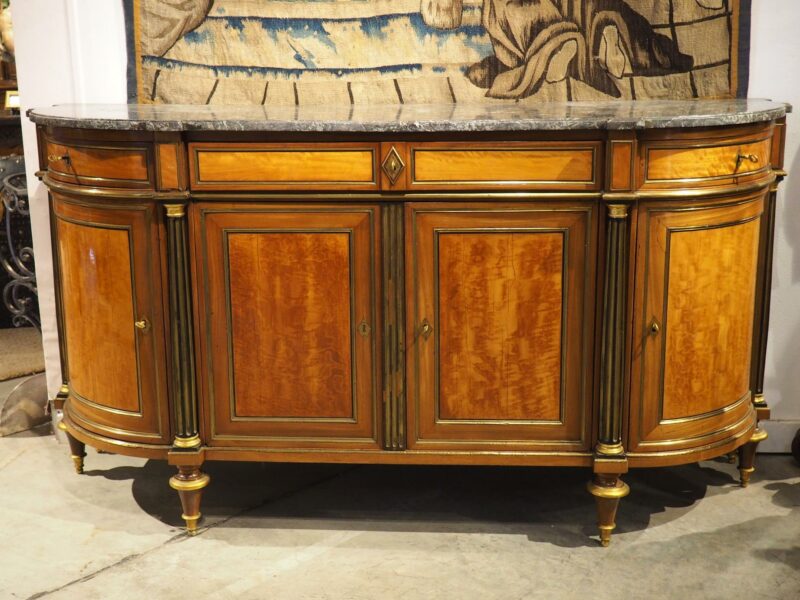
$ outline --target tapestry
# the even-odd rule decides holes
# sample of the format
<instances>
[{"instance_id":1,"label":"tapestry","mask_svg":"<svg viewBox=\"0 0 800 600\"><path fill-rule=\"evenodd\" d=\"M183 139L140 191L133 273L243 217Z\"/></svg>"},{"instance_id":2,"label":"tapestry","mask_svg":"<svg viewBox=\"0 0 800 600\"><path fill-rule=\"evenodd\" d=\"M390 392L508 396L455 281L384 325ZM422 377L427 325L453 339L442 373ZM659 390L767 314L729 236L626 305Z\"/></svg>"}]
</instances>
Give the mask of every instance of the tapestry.
<instances>
[{"instance_id":1,"label":"tapestry","mask_svg":"<svg viewBox=\"0 0 800 600\"><path fill-rule=\"evenodd\" d=\"M194 104L360 104L529 102L627 99L736 97L746 95L750 0L125 0L129 51L129 95L132 102Z\"/></svg>"}]
</instances>

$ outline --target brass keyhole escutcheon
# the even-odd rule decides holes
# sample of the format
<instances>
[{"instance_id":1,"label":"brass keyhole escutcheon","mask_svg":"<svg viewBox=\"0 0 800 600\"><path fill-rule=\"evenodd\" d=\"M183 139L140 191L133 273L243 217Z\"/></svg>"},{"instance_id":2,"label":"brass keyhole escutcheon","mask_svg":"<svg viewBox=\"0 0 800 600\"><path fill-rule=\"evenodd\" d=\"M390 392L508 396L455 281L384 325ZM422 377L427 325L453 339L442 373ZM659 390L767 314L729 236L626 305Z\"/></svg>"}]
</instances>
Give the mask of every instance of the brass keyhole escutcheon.
<instances>
[{"instance_id":1,"label":"brass keyhole escutcheon","mask_svg":"<svg viewBox=\"0 0 800 600\"><path fill-rule=\"evenodd\" d=\"M371 331L371 327L369 325L366 320L362 320L359 324L357 328L357 332L363 337L367 337Z\"/></svg>"},{"instance_id":2,"label":"brass keyhole escutcheon","mask_svg":"<svg viewBox=\"0 0 800 600\"><path fill-rule=\"evenodd\" d=\"M759 161L759 157L754 154L746 154L738 153L736 159L736 165L734 173L738 172L739 169L744 161L749 161L752 163L757 164Z\"/></svg>"},{"instance_id":3,"label":"brass keyhole escutcheon","mask_svg":"<svg viewBox=\"0 0 800 600\"><path fill-rule=\"evenodd\" d=\"M659 334L661 329L660 324L654 319L650 325L650 329L649 332L651 336L655 336Z\"/></svg>"},{"instance_id":4,"label":"brass keyhole escutcheon","mask_svg":"<svg viewBox=\"0 0 800 600\"><path fill-rule=\"evenodd\" d=\"M394 146L392 146L381 166L383 171L389 179L392 185L394 185L405 167L405 164Z\"/></svg>"},{"instance_id":5,"label":"brass keyhole escutcheon","mask_svg":"<svg viewBox=\"0 0 800 600\"><path fill-rule=\"evenodd\" d=\"M421 323L419 332L422 337L427 340L433 331L433 328L426 318Z\"/></svg>"},{"instance_id":6,"label":"brass keyhole escutcheon","mask_svg":"<svg viewBox=\"0 0 800 600\"><path fill-rule=\"evenodd\" d=\"M140 319L142 320L135 321L134 326L141 331L145 332L149 330L150 326L150 322L146 319Z\"/></svg>"}]
</instances>

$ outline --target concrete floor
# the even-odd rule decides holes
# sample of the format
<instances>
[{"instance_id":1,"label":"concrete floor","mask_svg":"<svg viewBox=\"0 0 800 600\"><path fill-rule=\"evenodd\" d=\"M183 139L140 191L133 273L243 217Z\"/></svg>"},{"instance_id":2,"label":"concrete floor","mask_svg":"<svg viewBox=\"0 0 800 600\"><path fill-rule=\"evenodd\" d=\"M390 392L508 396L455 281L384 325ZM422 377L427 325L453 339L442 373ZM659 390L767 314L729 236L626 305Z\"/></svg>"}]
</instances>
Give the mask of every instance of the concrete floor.
<instances>
[{"instance_id":1,"label":"concrete floor","mask_svg":"<svg viewBox=\"0 0 800 600\"><path fill-rule=\"evenodd\" d=\"M166 483L173 470L161 462L88 452L85 476L74 475L67 448L47 436L30 434L0 439L0 598L97 599L227 598L316 599L589 599L800 599L800 469L789 456L761 455L752 486L743 490L735 483L735 467L719 460L682 467L632 472L626 479L633 492L622 503L612 547L602 550L595 539L593 499L585 492L587 469L550 469L228 464L207 464L213 481L204 498L204 531L193 539L181 533L178 499Z\"/></svg>"}]
</instances>

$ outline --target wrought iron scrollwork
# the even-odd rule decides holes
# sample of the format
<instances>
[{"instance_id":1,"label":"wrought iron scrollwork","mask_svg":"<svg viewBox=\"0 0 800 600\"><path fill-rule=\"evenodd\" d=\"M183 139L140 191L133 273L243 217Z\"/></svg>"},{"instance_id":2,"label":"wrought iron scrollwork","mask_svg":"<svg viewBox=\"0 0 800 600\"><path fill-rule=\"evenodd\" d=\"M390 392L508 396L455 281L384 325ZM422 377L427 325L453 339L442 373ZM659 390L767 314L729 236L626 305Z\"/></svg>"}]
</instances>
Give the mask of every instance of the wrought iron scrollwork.
<instances>
[{"instance_id":1,"label":"wrought iron scrollwork","mask_svg":"<svg viewBox=\"0 0 800 600\"><path fill-rule=\"evenodd\" d=\"M17 327L32 326L41 329L38 306L38 294L33 249L28 245L21 245L15 238L16 231L12 224L14 214L29 219L29 207L26 177L24 172L16 172L2 178L3 185L0 194L4 214L0 215L4 224L5 244L0 244L0 263L10 278L2 290L3 303L11 315L13 325ZM6 159L0 162L4 163L0 168L6 171L19 171L25 167L20 157Z\"/></svg>"}]
</instances>

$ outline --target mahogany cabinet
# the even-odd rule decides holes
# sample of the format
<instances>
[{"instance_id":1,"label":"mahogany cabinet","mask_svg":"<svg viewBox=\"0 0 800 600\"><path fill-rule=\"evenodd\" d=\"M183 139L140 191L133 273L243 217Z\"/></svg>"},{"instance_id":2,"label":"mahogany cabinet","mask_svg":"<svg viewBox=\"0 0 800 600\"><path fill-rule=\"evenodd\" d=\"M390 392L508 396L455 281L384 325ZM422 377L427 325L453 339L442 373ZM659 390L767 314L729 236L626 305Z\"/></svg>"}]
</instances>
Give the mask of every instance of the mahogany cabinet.
<instances>
[{"instance_id":1,"label":"mahogany cabinet","mask_svg":"<svg viewBox=\"0 0 800 600\"><path fill-rule=\"evenodd\" d=\"M596 498L601 543L609 544L619 500L630 491L620 478L631 468L682 464L738 451L743 486L751 476L756 445L767 436L757 423L769 416L763 389L776 192L782 171L785 106L760 100L597 104L598 118L571 106L551 107L549 117L521 107L429 116L434 107L404 107L377 120L329 122L296 113L272 120L247 108L66 106L30 112L38 126L42 179L50 189L63 383L57 400L77 470L82 471L85 444L117 453L166 459L179 470L169 483L179 492L188 531L197 532L201 492L210 482L201 465L207 460L413 464L556 465L592 469L588 490Z\"/></svg>"}]
</instances>

